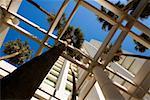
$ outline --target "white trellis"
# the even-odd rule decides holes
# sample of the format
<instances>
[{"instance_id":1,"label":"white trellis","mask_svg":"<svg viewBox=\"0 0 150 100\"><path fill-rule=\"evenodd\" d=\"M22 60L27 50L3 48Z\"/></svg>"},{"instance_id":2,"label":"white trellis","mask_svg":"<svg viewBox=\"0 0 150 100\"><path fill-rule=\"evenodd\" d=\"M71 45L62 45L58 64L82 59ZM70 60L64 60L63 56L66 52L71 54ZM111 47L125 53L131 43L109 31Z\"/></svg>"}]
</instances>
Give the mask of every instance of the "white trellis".
<instances>
[{"instance_id":1,"label":"white trellis","mask_svg":"<svg viewBox=\"0 0 150 100\"><path fill-rule=\"evenodd\" d=\"M45 34L45 36L43 40L38 39L38 38L31 33L21 27L20 26L13 23L11 18L4 21L4 24L18 31L22 34L33 40L39 44L40 46L35 56L40 55L42 52L43 48L51 48L51 46L47 42L49 38L52 38L61 43L65 43L64 41L60 40L60 38L64 33L67 29L73 17L78 10L78 6L82 6L93 12L97 15L102 18L108 22L113 26L96 54L97 55L93 58L92 58L84 53L80 50L70 45L66 46L78 52L83 56L89 60L92 61L87 69L87 65L82 62L78 61L63 53L61 56L74 63L80 67L85 70L85 71L82 77L77 83L77 89L79 89L88 75L92 72L95 78L93 80L86 89L82 95L82 93L79 95L81 99L85 98L88 93L95 83L97 81L102 88L102 90L106 99L109 99L114 97L118 97L120 99L119 100L123 99L123 97L115 86L116 86L121 90L128 94L132 97L133 96L134 98L135 89L128 89L124 87L112 82L107 76L104 72L104 70L110 71L112 73L116 75L129 83L134 87L136 87L137 90L142 88L143 92L140 93L148 93L147 88L146 89L142 87L140 83L135 83L140 81L137 77L143 73L144 73L143 69L144 70L148 73L143 77L143 81L145 77L150 77L149 72L149 70L146 71L146 68L150 68L145 66L150 65L150 61L147 61L145 65L140 69L143 71L139 71L138 75L135 78L136 81L131 80L127 78L122 75L115 72L110 68L106 67L113 57L115 52L117 51L120 46L127 35L130 35L133 39L137 41L143 45L148 48L150 48L150 43L142 38L131 30L133 26L140 30L141 31L146 35L150 37L150 29L146 26L137 20L137 19L143 10L145 5L150 1L148 0L141 0L139 4L136 9L132 15L132 16L128 14L111 3L105 0L96 0L94 1L98 3L111 11L120 17L117 20L113 19L106 14L101 11L88 2L84 0L74 0L76 1L76 5L72 11L67 21L63 30L62 31L60 36L57 36L53 34L53 32L64 12L69 3L70 0L64 0L64 1L56 15L52 24L49 29L50 30L46 30L42 28L38 25L32 22L28 19L8 9L15 0L10 0L10 2L7 8L5 8L2 6L0 7L3 12L6 12L12 16L24 22L33 27L44 34ZM118 29L122 31L107 55L104 64L102 64L97 60L101 57L102 53L106 48L108 44ZM42 8L36 7L44 13L48 15L50 15ZM123 20L127 20L127 24L128 25L124 26L121 24ZM111 89L114 92L110 92Z\"/></svg>"}]
</instances>

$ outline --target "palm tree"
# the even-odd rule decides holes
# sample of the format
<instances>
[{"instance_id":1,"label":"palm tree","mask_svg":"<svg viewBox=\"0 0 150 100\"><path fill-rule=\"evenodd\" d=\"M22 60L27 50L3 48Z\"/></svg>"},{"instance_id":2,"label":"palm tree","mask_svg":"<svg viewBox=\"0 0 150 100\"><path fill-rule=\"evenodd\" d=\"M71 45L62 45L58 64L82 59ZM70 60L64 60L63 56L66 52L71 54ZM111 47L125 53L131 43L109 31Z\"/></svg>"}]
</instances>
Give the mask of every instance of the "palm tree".
<instances>
[{"instance_id":1,"label":"palm tree","mask_svg":"<svg viewBox=\"0 0 150 100\"><path fill-rule=\"evenodd\" d=\"M73 26L69 26L65 33L64 34L61 38L62 40L70 42L68 43L70 44L77 48L81 48L82 45L84 40L83 35L83 34L79 28L74 28ZM66 53L72 57L74 57L79 60L81 59L81 57L78 52L76 52L73 50L69 48L67 48L66 51Z\"/></svg>"},{"instance_id":2,"label":"palm tree","mask_svg":"<svg viewBox=\"0 0 150 100\"><path fill-rule=\"evenodd\" d=\"M83 33L82 33L80 28L75 28L75 27L70 25L62 36L61 39L68 42L69 44L74 46L75 47L80 49L83 43L84 39ZM66 21L66 17L65 14L63 14L55 29L55 31L59 32L58 33L58 36L61 34L62 30L65 25ZM79 56L79 53L74 51L71 49L67 48L66 50L67 54L71 56L72 57L74 57L79 60L82 58L80 54ZM54 19L50 17L48 17L48 22L51 23L52 23ZM55 16L54 13L53 15Z\"/></svg>"},{"instance_id":3,"label":"palm tree","mask_svg":"<svg viewBox=\"0 0 150 100\"><path fill-rule=\"evenodd\" d=\"M145 52L148 48L144 46L135 40L134 39L135 45L136 43L135 50L142 52ZM150 37L149 37L146 35L142 33L140 36L141 37L147 41L150 42Z\"/></svg>"},{"instance_id":4,"label":"palm tree","mask_svg":"<svg viewBox=\"0 0 150 100\"><path fill-rule=\"evenodd\" d=\"M27 41L23 42L19 39L16 40L7 42L4 46L4 51L3 52L8 55L1 57L0 56L0 60L8 59L9 62L16 65L21 65L22 64L27 60L31 58L32 50L31 50L29 45Z\"/></svg>"},{"instance_id":5,"label":"palm tree","mask_svg":"<svg viewBox=\"0 0 150 100\"><path fill-rule=\"evenodd\" d=\"M102 23L102 29L105 30L110 30L112 26L112 25L100 17L98 17L99 22ZM102 6L101 7L101 11L105 13L109 16L116 20L118 17L117 15L116 15L112 12L108 10ZM123 4L122 5L120 1L115 4L115 5L120 8L122 8L126 5Z\"/></svg>"},{"instance_id":6,"label":"palm tree","mask_svg":"<svg viewBox=\"0 0 150 100\"><path fill-rule=\"evenodd\" d=\"M131 15L136 8L140 1L141 0L132 0L132 1L127 4L128 5L121 4L121 3L120 1L116 3L115 4L115 5L125 11L130 13ZM144 9L140 16L140 18L141 20L146 19L150 16L150 9L149 11L150 7L150 2L149 2ZM99 17L98 18L99 22L103 23L102 24L102 29L105 30L110 30L112 26L112 25L103 19ZM135 40L134 39L135 45L136 43L135 50L142 52L145 52L146 49L149 49L147 48ZM102 11L111 17L116 20L118 17L117 15L116 15L112 12L108 10L102 6L101 7L101 11ZM141 37L145 38L144 39L148 37L149 36L144 35L144 32L143 34L142 32Z\"/></svg>"}]
</instances>

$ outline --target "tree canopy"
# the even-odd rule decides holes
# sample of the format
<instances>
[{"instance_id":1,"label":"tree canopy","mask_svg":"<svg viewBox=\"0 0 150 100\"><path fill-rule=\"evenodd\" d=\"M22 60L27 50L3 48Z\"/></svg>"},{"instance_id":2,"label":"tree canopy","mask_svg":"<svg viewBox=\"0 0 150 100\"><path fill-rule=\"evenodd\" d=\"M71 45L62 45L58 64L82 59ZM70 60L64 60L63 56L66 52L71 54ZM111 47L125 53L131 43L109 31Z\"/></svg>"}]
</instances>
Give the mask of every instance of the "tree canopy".
<instances>
[{"instance_id":1,"label":"tree canopy","mask_svg":"<svg viewBox=\"0 0 150 100\"><path fill-rule=\"evenodd\" d=\"M135 45L136 43L135 50L142 52L145 52L148 48L144 46L140 43L135 40L134 39ZM140 36L141 37L147 41L150 42L150 37L149 37L146 35L142 33Z\"/></svg>"},{"instance_id":2,"label":"tree canopy","mask_svg":"<svg viewBox=\"0 0 150 100\"><path fill-rule=\"evenodd\" d=\"M21 65L22 64L27 60L31 58L32 51L27 41L24 42L19 39L11 41L10 41L4 44L4 48L3 52L7 55L14 55L9 58L7 58L10 63L17 65Z\"/></svg>"},{"instance_id":3,"label":"tree canopy","mask_svg":"<svg viewBox=\"0 0 150 100\"><path fill-rule=\"evenodd\" d=\"M84 39L83 33L82 32L80 28L75 28L75 27L70 25L70 27L69 25L66 31L65 31L61 38L63 40L69 42L69 44L70 44L79 49L80 49L83 43ZM59 32L58 33L58 37L59 36L63 29L66 23L66 18L65 14L63 14L55 29L55 31ZM78 59L79 61L81 57L79 54L79 53L76 52L71 49L67 48L67 50L66 50L68 55L71 55L69 56L74 57ZM54 19L55 18L49 17L48 17L48 22L52 23ZM55 14L52 15L55 16Z\"/></svg>"}]
</instances>

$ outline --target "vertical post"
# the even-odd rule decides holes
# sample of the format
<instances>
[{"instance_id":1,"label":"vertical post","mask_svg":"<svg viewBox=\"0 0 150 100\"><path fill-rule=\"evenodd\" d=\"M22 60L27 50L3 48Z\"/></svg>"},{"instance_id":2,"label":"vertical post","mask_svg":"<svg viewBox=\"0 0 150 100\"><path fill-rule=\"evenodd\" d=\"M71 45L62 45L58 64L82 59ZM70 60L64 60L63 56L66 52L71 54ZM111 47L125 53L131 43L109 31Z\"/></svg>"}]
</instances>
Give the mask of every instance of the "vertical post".
<instances>
[{"instance_id":1,"label":"vertical post","mask_svg":"<svg viewBox=\"0 0 150 100\"><path fill-rule=\"evenodd\" d=\"M108 77L107 75L100 66L95 66L93 69L93 73L95 77L96 81L97 80L100 87L101 88L106 100L113 100L111 99L118 100L124 100L123 96L122 96L115 86L112 82Z\"/></svg>"},{"instance_id":2,"label":"vertical post","mask_svg":"<svg viewBox=\"0 0 150 100\"><path fill-rule=\"evenodd\" d=\"M96 81L94 77L92 76L93 77L87 76L83 83L82 84L81 89L79 93L79 100L84 100L89 92L90 92L91 89L94 85ZM95 91L98 92L100 91Z\"/></svg>"},{"instance_id":3,"label":"vertical post","mask_svg":"<svg viewBox=\"0 0 150 100\"><path fill-rule=\"evenodd\" d=\"M150 84L150 67L149 69L150 64L150 60L149 60L145 61L145 62L135 77L133 81L139 86L137 87L132 86L129 88L129 92L133 94L133 96L139 99L142 99L146 92L147 94L148 91L150 86L149 82Z\"/></svg>"}]
</instances>

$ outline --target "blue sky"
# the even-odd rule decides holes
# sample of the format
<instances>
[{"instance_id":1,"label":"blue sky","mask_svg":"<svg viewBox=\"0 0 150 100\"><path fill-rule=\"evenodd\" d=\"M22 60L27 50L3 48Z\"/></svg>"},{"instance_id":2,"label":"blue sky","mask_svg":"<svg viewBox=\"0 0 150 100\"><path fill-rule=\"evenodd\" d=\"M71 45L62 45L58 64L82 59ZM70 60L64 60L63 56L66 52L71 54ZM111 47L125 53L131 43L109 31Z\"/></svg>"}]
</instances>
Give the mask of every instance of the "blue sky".
<instances>
[{"instance_id":1,"label":"blue sky","mask_svg":"<svg viewBox=\"0 0 150 100\"><path fill-rule=\"evenodd\" d=\"M101 23L98 22L97 17L94 13L85 8L81 6L80 6L72 21L71 20L71 25L75 26L76 27L80 27L84 35L85 40L89 41L92 39L103 41L108 33L110 32L106 31L103 31L101 28ZM47 16L40 11L36 8L30 4L25 0L23 0L23 1L18 12L18 13L37 24L46 30L48 30L50 26L48 22L47 21ZM56 14L60 7L63 1L64 0L33 0L36 2L49 12L54 13ZM28 40L31 46L31 47L34 51L34 53L36 52L39 46L37 43L28 38L23 35L12 29L11 28L4 42L10 41L11 40L15 40L19 38L23 40L23 41ZM124 41L122 47L124 49L130 52L131 52L142 55L150 56L150 50L145 51L147 52L142 53L135 51L134 48L135 45L131 37L129 35ZM42 40L44 38L44 34L43 34L25 23L21 21L19 25L20 26L27 30ZM73 0L71 0L71 1L65 11L67 18L75 6L75 2L73 2ZM150 18L146 20L142 20L142 23L150 27ZM122 30L118 30L112 41L113 42L116 40L118 35L121 31ZM95 2L94 2L91 0L85 0L89 2L90 2L97 7L100 6ZM137 33L140 34L140 30L139 32L138 30L133 28L132 30ZM3 49L3 46L0 50L1 53ZM115 1L116 3L116 0L112 0L110 1ZM49 42L49 44L51 40L50 38ZM124 1L126 0L122 0ZM2 53L1 54L2 56Z\"/></svg>"}]
</instances>

